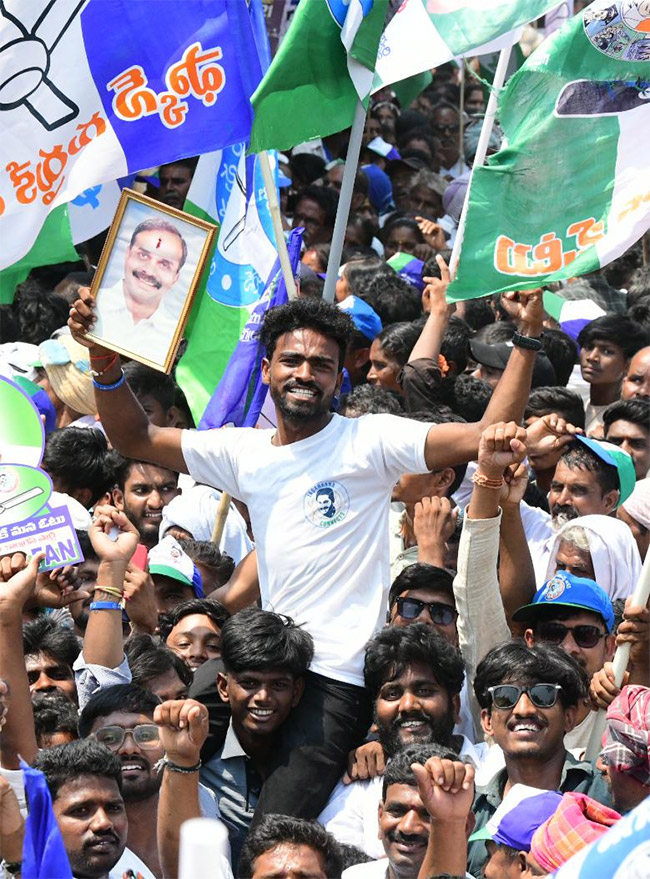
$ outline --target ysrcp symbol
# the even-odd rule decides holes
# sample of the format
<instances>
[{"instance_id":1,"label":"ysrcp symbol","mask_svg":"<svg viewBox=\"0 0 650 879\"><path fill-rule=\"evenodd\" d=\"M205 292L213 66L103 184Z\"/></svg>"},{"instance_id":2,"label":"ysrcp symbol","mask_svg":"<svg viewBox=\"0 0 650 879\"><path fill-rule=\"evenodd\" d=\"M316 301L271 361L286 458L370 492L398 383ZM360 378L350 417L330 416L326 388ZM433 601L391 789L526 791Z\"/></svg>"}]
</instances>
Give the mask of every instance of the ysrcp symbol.
<instances>
[{"instance_id":1,"label":"ysrcp symbol","mask_svg":"<svg viewBox=\"0 0 650 879\"><path fill-rule=\"evenodd\" d=\"M304 511L306 519L316 526L326 528L341 522L347 515L350 504L348 492L341 483L334 481L322 481L311 487L307 492L304 499Z\"/></svg>"},{"instance_id":2,"label":"ysrcp symbol","mask_svg":"<svg viewBox=\"0 0 650 879\"><path fill-rule=\"evenodd\" d=\"M559 597L564 593L566 586L566 581L561 574L556 574L547 584L544 593L544 599L550 601L554 600Z\"/></svg>"},{"instance_id":3,"label":"ysrcp symbol","mask_svg":"<svg viewBox=\"0 0 650 879\"><path fill-rule=\"evenodd\" d=\"M619 0L613 3L609 0L597 0L584 11L583 18L585 33L596 49L614 59L626 61L646 61L650 59L650 0Z\"/></svg>"}]
</instances>

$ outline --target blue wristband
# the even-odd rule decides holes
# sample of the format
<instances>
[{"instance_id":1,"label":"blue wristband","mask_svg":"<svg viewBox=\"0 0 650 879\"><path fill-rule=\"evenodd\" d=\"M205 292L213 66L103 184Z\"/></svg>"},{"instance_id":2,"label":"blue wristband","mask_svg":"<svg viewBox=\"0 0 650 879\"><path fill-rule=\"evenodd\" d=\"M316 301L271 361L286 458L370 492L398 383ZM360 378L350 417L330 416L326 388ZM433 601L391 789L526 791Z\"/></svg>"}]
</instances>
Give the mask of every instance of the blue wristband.
<instances>
[{"instance_id":1,"label":"blue wristband","mask_svg":"<svg viewBox=\"0 0 650 879\"><path fill-rule=\"evenodd\" d=\"M96 602L92 602L90 605L90 611L99 610L117 610L121 611L122 607L120 603L113 601L100 601Z\"/></svg>"},{"instance_id":2,"label":"blue wristband","mask_svg":"<svg viewBox=\"0 0 650 879\"><path fill-rule=\"evenodd\" d=\"M112 384L103 384L98 382L93 377L93 384L98 390L105 391L110 391L114 390L118 388L125 383L126 378L123 370L121 370L121 375L120 379L116 382Z\"/></svg>"}]
</instances>

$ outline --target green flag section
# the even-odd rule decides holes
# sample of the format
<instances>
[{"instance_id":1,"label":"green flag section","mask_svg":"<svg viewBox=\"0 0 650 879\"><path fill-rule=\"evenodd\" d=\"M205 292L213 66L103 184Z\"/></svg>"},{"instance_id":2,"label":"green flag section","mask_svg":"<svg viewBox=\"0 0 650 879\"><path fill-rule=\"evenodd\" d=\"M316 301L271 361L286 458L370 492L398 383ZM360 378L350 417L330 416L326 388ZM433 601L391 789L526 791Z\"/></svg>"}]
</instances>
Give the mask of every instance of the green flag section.
<instances>
[{"instance_id":1,"label":"green flag section","mask_svg":"<svg viewBox=\"0 0 650 879\"><path fill-rule=\"evenodd\" d=\"M478 54L500 48L502 44L490 45L514 29L531 21L557 5L558 0L404 0L386 27L380 43L373 91L438 66L466 54Z\"/></svg>"},{"instance_id":2,"label":"green flag section","mask_svg":"<svg viewBox=\"0 0 650 879\"><path fill-rule=\"evenodd\" d=\"M515 289L528 289L595 270L617 258L650 227L650 59L650 13L645 2L597 0L544 42L510 80L500 100L499 118L508 146L489 159L486 166L475 169L470 188L466 227L456 276L447 293L452 302Z\"/></svg>"},{"instance_id":3,"label":"green flag section","mask_svg":"<svg viewBox=\"0 0 650 879\"><path fill-rule=\"evenodd\" d=\"M305 141L337 132L350 126L359 96L364 100L370 92L378 46L388 8L388 0L301 0L289 29L275 57L252 99L255 115L250 142L252 153L274 148L286 149Z\"/></svg>"}]
</instances>

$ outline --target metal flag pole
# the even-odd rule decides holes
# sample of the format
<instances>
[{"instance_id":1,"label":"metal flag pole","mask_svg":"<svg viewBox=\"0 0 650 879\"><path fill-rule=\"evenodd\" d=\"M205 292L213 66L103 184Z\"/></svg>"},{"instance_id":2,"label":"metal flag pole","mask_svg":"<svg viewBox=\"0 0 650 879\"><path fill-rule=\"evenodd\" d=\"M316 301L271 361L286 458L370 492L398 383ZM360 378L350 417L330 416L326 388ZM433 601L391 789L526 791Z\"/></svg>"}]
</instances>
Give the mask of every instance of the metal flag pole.
<instances>
[{"instance_id":1,"label":"metal flag pole","mask_svg":"<svg viewBox=\"0 0 650 879\"><path fill-rule=\"evenodd\" d=\"M268 200L269 208L273 226L277 250L286 287L289 300L297 298L297 292L294 278L290 263L286 242L282 225L281 215L274 178L271 169L268 151L264 150L258 154L263 178Z\"/></svg>"},{"instance_id":2,"label":"metal flag pole","mask_svg":"<svg viewBox=\"0 0 650 879\"><path fill-rule=\"evenodd\" d=\"M475 157L454 243L450 260L450 271L452 279L456 272L464 235L472 179L475 168L484 164L490 137L493 129L497 109L498 91L503 87L512 49L512 44L501 49L489 98L479 138Z\"/></svg>"},{"instance_id":3,"label":"metal flag pole","mask_svg":"<svg viewBox=\"0 0 650 879\"><path fill-rule=\"evenodd\" d=\"M464 115L465 111L464 107L465 89L465 56L461 56L459 72L459 86L460 90L459 107L459 153L460 161L464 163Z\"/></svg>"},{"instance_id":4,"label":"metal flag pole","mask_svg":"<svg viewBox=\"0 0 650 879\"><path fill-rule=\"evenodd\" d=\"M366 110L361 100L357 100L346 159L328 263L323 295L323 299L328 302L334 302L335 287L341 260L343 246L357 170L363 133L365 124Z\"/></svg>"}]
</instances>

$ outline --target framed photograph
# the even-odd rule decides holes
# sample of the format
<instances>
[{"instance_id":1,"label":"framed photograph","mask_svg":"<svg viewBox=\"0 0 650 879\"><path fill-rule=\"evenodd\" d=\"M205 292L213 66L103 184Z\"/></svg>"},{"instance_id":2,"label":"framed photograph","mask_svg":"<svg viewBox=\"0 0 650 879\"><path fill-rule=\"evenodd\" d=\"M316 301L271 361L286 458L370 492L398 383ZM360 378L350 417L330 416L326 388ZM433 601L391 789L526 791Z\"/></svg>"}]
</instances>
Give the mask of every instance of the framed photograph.
<instances>
[{"instance_id":1,"label":"framed photograph","mask_svg":"<svg viewBox=\"0 0 650 879\"><path fill-rule=\"evenodd\" d=\"M217 226L128 189L124 189L101 256L91 289L96 301L97 322L88 337L107 348L164 372L170 371L205 263L217 230Z\"/></svg>"}]
</instances>

